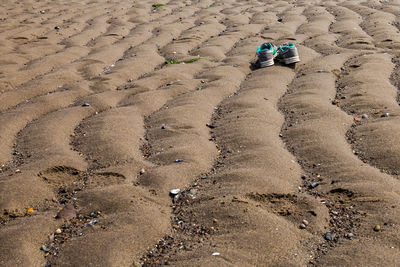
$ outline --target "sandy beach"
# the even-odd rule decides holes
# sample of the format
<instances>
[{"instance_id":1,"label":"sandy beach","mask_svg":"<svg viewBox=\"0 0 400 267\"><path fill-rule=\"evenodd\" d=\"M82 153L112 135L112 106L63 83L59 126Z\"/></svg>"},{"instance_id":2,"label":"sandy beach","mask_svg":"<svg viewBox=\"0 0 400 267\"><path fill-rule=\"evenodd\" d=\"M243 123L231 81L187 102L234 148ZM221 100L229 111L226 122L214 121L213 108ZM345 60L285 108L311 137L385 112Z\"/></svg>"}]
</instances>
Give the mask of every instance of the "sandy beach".
<instances>
[{"instance_id":1,"label":"sandy beach","mask_svg":"<svg viewBox=\"0 0 400 267\"><path fill-rule=\"evenodd\" d=\"M1 0L0 9L0 266L259 266L400 266L400 97L400 0L355 0L342 1L306 0L161 0L157 2L143 0L19 1ZM289 41L297 46L301 61L294 65L286 65L276 61L274 66L259 69L255 65L257 47L266 41L279 45Z\"/></svg>"}]
</instances>

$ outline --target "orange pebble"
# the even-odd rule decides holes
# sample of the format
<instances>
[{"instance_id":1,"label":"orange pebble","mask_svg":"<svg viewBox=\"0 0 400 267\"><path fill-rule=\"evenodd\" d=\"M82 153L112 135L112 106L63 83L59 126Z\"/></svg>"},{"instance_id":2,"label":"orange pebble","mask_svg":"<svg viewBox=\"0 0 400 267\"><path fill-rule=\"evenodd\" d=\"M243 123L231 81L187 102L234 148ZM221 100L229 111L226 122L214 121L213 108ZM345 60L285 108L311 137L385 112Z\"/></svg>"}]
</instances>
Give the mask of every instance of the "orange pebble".
<instances>
[{"instance_id":1,"label":"orange pebble","mask_svg":"<svg viewBox=\"0 0 400 267\"><path fill-rule=\"evenodd\" d=\"M71 133L70 135L71 137L75 137L75 133Z\"/></svg>"},{"instance_id":2,"label":"orange pebble","mask_svg":"<svg viewBox=\"0 0 400 267\"><path fill-rule=\"evenodd\" d=\"M34 209L32 208L28 208L27 211L29 213L33 213L34 211Z\"/></svg>"},{"instance_id":3,"label":"orange pebble","mask_svg":"<svg viewBox=\"0 0 400 267\"><path fill-rule=\"evenodd\" d=\"M355 116L354 121L360 121L362 120L358 117L356 117Z\"/></svg>"}]
</instances>

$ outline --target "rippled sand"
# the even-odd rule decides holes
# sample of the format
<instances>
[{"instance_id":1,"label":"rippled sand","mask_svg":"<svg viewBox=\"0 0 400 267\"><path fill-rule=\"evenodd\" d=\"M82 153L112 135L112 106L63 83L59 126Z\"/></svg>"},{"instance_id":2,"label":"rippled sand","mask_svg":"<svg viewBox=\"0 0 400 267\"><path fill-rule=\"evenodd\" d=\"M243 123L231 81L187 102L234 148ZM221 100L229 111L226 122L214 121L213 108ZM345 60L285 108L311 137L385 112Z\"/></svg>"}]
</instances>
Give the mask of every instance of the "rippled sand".
<instances>
[{"instance_id":1,"label":"rippled sand","mask_svg":"<svg viewBox=\"0 0 400 267\"><path fill-rule=\"evenodd\" d=\"M19 1L4 0L0 4L0 207L0 266L152 266L159 264L182 266L397 266L400 261L400 240L398 220L400 213L400 113L398 91L400 72L400 1L274 1L236 0L162 1ZM296 43L301 60L295 67L277 63L272 67L257 69L253 67L256 48L263 42L272 42L278 45L288 41ZM169 190L180 188L181 192L173 203ZM165 64L166 59L181 62L186 64Z\"/></svg>"}]
</instances>

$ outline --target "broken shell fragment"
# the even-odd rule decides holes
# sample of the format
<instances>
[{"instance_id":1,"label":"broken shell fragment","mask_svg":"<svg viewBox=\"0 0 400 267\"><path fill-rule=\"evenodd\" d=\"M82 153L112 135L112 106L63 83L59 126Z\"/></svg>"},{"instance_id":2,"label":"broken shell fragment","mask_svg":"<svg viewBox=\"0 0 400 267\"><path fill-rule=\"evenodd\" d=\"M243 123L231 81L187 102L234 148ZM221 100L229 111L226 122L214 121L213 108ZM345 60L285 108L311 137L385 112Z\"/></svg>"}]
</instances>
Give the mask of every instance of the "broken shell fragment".
<instances>
[{"instance_id":1,"label":"broken shell fragment","mask_svg":"<svg viewBox=\"0 0 400 267\"><path fill-rule=\"evenodd\" d=\"M170 190L170 195L173 196L174 196L180 193L181 190L178 188L179 189L174 189Z\"/></svg>"}]
</instances>

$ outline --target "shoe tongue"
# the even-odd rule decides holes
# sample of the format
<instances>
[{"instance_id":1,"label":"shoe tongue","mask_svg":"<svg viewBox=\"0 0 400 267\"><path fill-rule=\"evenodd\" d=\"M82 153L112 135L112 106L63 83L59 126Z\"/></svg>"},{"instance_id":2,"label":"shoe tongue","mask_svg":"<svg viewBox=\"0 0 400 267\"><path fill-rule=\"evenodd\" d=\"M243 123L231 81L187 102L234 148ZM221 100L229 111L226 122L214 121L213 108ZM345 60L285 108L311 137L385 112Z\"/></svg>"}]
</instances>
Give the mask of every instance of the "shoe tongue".
<instances>
[{"instance_id":1,"label":"shoe tongue","mask_svg":"<svg viewBox=\"0 0 400 267\"><path fill-rule=\"evenodd\" d=\"M285 43L283 43L280 47L281 50L284 51L285 51L291 47L291 44L287 42Z\"/></svg>"},{"instance_id":2,"label":"shoe tongue","mask_svg":"<svg viewBox=\"0 0 400 267\"><path fill-rule=\"evenodd\" d=\"M271 45L268 43L264 43L262 46L263 51L265 49L269 50Z\"/></svg>"}]
</instances>

